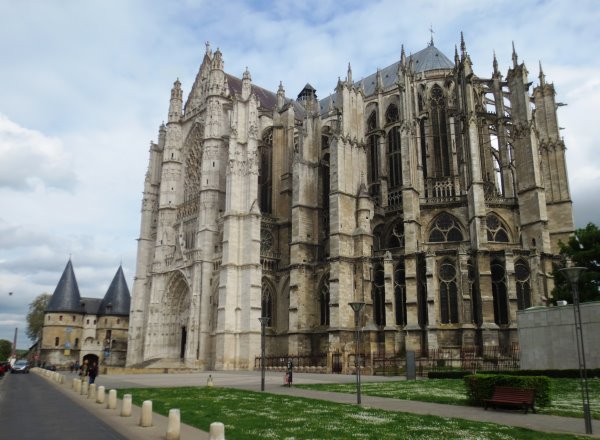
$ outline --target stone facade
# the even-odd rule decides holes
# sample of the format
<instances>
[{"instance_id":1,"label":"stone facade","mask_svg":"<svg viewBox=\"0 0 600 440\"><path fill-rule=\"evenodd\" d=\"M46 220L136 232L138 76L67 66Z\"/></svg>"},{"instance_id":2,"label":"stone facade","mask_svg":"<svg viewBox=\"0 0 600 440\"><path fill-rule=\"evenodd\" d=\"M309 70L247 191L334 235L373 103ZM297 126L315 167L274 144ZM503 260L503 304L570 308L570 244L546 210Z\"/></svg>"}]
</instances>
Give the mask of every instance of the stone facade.
<instances>
[{"instance_id":1,"label":"stone facade","mask_svg":"<svg viewBox=\"0 0 600 440\"><path fill-rule=\"evenodd\" d=\"M121 267L117 272L104 298L91 298L81 297L71 262L69 261L45 312L40 349L40 361L64 368L77 361L81 364L86 360L90 363L95 362L103 366L124 366L126 358L130 300L128 289Z\"/></svg>"},{"instance_id":2,"label":"stone facade","mask_svg":"<svg viewBox=\"0 0 600 440\"><path fill-rule=\"evenodd\" d=\"M347 357L354 352L354 317L349 301L365 301L362 321L365 352L385 356L403 355L408 349L425 355L431 349L509 348L517 343L516 310L545 304L553 285L550 275L559 239L565 239L574 229L563 142L559 134L554 86L546 81L540 65L539 84L532 89L527 70L513 49L513 64L504 79L494 59L491 78L475 76L463 38L452 62L432 44L408 58L403 50L399 61L359 81L353 81L351 67L330 96L318 101L314 88L308 83L295 100L286 98L282 83L275 94L253 84L248 69L240 79L225 72L222 53L208 48L185 104L179 80L172 88L167 124L160 126L157 143L152 142L142 204L141 228L130 323L127 364L131 366L181 360L188 366L206 369L252 369L260 352L260 315L268 316L267 355L326 357L330 371L334 352Z\"/></svg>"}]
</instances>

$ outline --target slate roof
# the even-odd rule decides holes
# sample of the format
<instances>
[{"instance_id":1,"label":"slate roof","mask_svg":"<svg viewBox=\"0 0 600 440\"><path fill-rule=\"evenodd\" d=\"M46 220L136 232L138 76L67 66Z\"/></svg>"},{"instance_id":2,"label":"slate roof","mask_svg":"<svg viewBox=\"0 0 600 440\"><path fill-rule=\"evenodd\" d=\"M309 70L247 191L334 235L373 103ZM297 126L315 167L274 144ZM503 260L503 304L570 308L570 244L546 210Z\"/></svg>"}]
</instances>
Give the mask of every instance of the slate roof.
<instances>
[{"instance_id":1,"label":"slate roof","mask_svg":"<svg viewBox=\"0 0 600 440\"><path fill-rule=\"evenodd\" d=\"M84 311L81 305L81 299L71 260L69 260L66 266L55 290L50 300L46 309L46 312L73 312L80 313Z\"/></svg>"},{"instance_id":2,"label":"slate roof","mask_svg":"<svg viewBox=\"0 0 600 440\"><path fill-rule=\"evenodd\" d=\"M454 68L454 63L431 43L428 47L406 58L408 64L412 58L414 73L420 73L433 70L450 70ZM383 89L386 90L395 85L398 77L398 68L401 62L398 61L380 70L380 73L382 81ZM375 94L377 72L376 72L355 83L355 85L363 84L366 97ZM319 101L320 109L322 114L328 110L329 96ZM335 103L335 93L331 97Z\"/></svg>"},{"instance_id":3,"label":"slate roof","mask_svg":"<svg viewBox=\"0 0 600 440\"><path fill-rule=\"evenodd\" d=\"M252 84L251 87L252 91L258 98L262 107L269 109L275 109L277 102L277 94L270 91L259 86ZM231 94L241 94L242 88L242 80L232 75L225 73ZM289 98L285 98L286 105L293 105L296 117L296 119L301 119L305 113L304 107L297 102Z\"/></svg>"},{"instance_id":4,"label":"slate roof","mask_svg":"<svg viewBox=\"0 0 600 440\"><path fill-rule=\"evenodd\" d=\"M117 271L98 309L98 315L124 316L128 316L130 312L130 294L123 272L121 265Z\"/></svg>"},{"instance_id":5,"label":"slate roof","mask_svg":"<svg viewBox=\"0 0 600 440\"><path fill-rule=\"evenodd\" d=\"M102 300L99 298L94 298L82 297L81 300L82 307L85 314L97 315Z\"/></svg>"}]
</instances>

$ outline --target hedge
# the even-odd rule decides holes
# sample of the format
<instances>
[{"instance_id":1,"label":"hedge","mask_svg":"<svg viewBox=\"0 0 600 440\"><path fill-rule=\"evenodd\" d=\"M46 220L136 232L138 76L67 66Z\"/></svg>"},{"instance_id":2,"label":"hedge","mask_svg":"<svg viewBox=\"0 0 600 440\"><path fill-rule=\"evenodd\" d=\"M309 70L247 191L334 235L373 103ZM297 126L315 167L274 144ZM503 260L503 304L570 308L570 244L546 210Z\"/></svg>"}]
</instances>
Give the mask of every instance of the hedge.
<instances>
[{"instance_id":1,"label":"hedge","mask_svg":"<svg viewBox=\"0 0 600 440\"><path fill-rule=\"evenodd\" d=\"M535 391L535 401L537 405L541 407L548 406L551 402L551 382L549 378L544 376L523 376L509 375L487 374L469 375L464 377L468 401L472 405L479 406L483 406L483 400L491 398L495 386L509 386L521 388L533 388Z\"/></svg>"}]
</instances>

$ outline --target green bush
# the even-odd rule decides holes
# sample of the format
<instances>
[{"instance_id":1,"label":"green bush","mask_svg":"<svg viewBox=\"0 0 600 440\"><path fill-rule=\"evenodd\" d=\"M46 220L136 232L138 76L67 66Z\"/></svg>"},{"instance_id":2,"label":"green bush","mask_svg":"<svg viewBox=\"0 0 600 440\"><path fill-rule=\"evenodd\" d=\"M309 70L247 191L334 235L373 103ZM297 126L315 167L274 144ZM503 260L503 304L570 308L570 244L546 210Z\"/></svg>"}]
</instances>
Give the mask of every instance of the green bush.
<instances>
[{"instance_id":1,"label":"green bush","mask_svg":"<svg viewBox=\"0 0 600 440\"><path fill-rule=\"evenodd\" d=\"M492 398L494 386L508 386L520 388L533 388L535 391L535 401L536 405L542 407L551 405L551 382L549 378L545 376L522 376L498 374L476 374L464 376L468 402L472 405L479 406L483 406L483 400Z\"/></svg>"}]
</instances>

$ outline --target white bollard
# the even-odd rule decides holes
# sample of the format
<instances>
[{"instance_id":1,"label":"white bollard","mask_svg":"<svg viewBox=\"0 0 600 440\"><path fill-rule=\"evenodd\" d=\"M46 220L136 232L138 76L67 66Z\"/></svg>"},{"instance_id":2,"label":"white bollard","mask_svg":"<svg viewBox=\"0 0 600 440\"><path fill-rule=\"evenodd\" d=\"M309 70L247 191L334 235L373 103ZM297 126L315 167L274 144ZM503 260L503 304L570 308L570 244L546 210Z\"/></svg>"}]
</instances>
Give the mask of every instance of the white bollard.
<instances>
[{"instance_id":1,"label":"white bollard","mask_svg":"<svg viewBox=\"0 0 600 440\"><path fill-rule=\"evenodd\" d=\"M60 378L59 382L60 384L64 384L65 382L65 376L61 374L59 380Z\"/></svg>"},{"instance_id":2,"label":"white bollard","mask_svg":"<svg viewBox=\"0 0 600 440\"><path fill-rule=\"evenodd\" d=\"M86 380L82 380L81 389L81 394L87 396L88 392L89 384Z\"/></svg>"},{"instance_id":3,"label":"white bollard","mask_svg":"<svg viewBox=\"0 0 600 440\"><path fill-rule=\"evenodd\" d=\"M148 400L147 400L143 402L141 414L140 419L140 426L144 427L148 427L152 426L152 401Z\"/></svg>"},{"instance_id":4,"label":"white bollard","mask_svg":"<svg viewBox=\"0 0 600 440\"><path fill-rule=\"evenodd\" d=\"M99 386L97 389L96 403L101 404L103 404L105 400L105 387L103 386Z\"/></svg>"},{"instance_id":5,"label":"white bollard","mask_svg":"<svg viewBox=\"0 0 600 440\"><path fill-rule=\"evenodd\" d=\"M82 393L81 392L82 385L82 381L80 379L76 379L74 383L74 391L78 394Z\"/></svg>"},{"instance_id":6,"label":"white bollard","mask_svg":"<svg viewBox=\"0 0 600 440\"><path fill-rule=\"evenodd\" d=\"M225 440L225 433L224 424L220 422L214 422L210 424L209 440Z\"/></svg>"},{"instance_id":7,"label":"white bollard","mask_svg":"<svg viewBox=\"0 0 600 440\"><path fill-rule=\"evenodd\" d=\"M107 409L116 409L117 407L117 392L115 389L111 389L108 394Z\"/></svg>"},{"instance_id":8,"label":"white bollard","mask_svg":"<svg viewBox=\"0 0 600 440\"><path fill-rule=\"evenodd\" d=\"M87 398L90 399L95 400L96 398L96 384L90 384L88 389L88 393Z\"/></svg>"},{"instance_id":9,"label":"white bollard","mask_svg":"<svg viewBox=\"0 0 600 440\"><path fill-rule=\"evenodd\" d=\"M72 381L71 387L74 391L76 386L76 384L75 386L77 380L79 379L73 378Z\"/></svg>"},{"instance_id":10,"label":"white bollard","mask_svg":"<svg viewBox=\"0 0 600 440\"><path fill-rule=\"evenodd\" d=\"M125 394L123 397L121 412L121 417L130 417L132 414L132 395L130 394Z\"/></svg>"},{"instance_id":11,"label":"white bollard","mask_svg":"<svg viewBox=\"0 0 600 440\"><path fill-rule=\"evenodd\" d=\"M170 409L169 411L167 432L166 433L166 440L180 440L180 409Z\"/></svg>"},{"instance_id":12,"label":"white bollard","mask_svg":"<svg viewBox=\"0 0 600 440\"><path fill-rule=\"evenodd\" d=\"M214 384L213 379L211 375L209 375L207 381L207 387L211 388L212 386L213 388Z\"/></svg>"}]
</instances>

